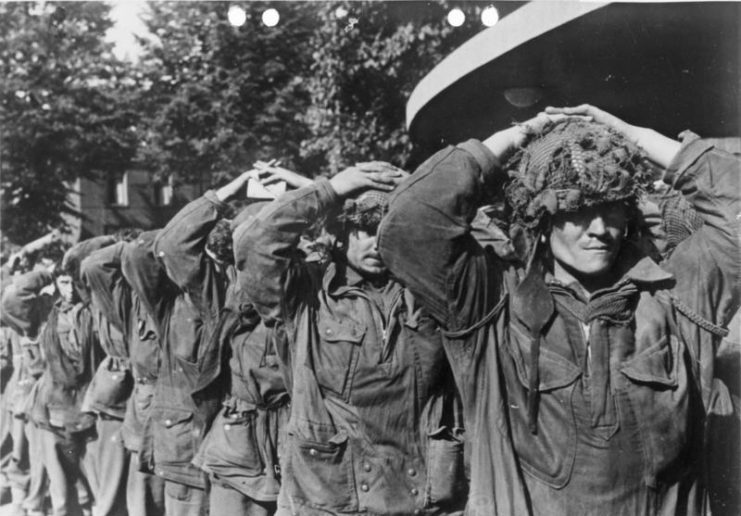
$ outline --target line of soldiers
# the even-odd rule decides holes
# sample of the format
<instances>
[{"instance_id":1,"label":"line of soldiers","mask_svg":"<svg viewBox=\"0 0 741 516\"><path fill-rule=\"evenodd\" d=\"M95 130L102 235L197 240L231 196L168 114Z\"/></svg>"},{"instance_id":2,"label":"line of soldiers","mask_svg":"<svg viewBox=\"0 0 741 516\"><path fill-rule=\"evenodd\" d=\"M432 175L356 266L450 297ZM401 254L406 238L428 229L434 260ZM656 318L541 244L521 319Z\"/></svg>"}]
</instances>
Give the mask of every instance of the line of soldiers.
<instances>
[{"instance_id":1,"label":"line of soldiers","mask_svg":"<svg viewBox=\"0 0 741 516\"><path fill-rule=\"evenodd\" d=\"M68 249L60 263L14 276L2 293L3 340L9 359L3 379L3 477L10 487L16 514L47 514L62 515L289 515L701 514L707 507L708 415L733 415L732 396L713 371L714 354L739 303L739 160L695 139L678 142L624 122L595 107L550 109L525 123L439 151L411 175L385 162L359 163L330 178L313 181L267 162L186 205L163 229L91 238ZM685 229L678 238L665 202L654 211L653 228L641 200L657 174L684 198ZM232 218L231 204L251 181L267 184L280 180L293 189L273 201L253 202ZM505 208L482 207L503 194Z\"/></svg>"}]
</instances>

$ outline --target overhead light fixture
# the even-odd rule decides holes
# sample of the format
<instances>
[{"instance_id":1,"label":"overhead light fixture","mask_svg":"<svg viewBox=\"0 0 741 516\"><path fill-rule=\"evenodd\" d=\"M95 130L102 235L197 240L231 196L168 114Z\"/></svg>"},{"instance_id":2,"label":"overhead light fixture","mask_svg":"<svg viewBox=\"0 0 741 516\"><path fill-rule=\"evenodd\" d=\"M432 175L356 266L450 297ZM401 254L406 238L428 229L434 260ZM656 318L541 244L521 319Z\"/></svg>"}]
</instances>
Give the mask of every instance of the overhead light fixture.
<instances>
[{"instance_id":1,"label":"overhead light fixture","mask_svg":"<svg viewBox=\"0 0 741 516\"><path fill-rule=\"evenodd\" d=\"M271 8L264 11L262 15L262 21L265 26L269 27L273 27L277 25L280 19L279 13L275 8Z\"/></svg>"},{"instance_id":2,"label":"overhead light fixture","mask_svg":"<svg viewBox=\"0 0 741 516\"><path fill-rule=\"evenodd\" d=\"M229 7L227 15L228 20L231 25L236 27L240 27L244 25L246 21L246 14L245 10L241 7L234 5Z\"/></svg>"},{"instance_id":3,"label":"overhead light fixture","mask_svg":"<svg viewBox=\"0 0 741 516\"><path fill-rule=\"evenodd\" d=\"M503 93L506 100L513 106L519 108L524 108L531 107L542 99L543 95L543 90L538 87L516 87L505 89Z\"/></svg>"},{"instance_id":4,"label":"overhead light fixture","mask_svg":"<svg viewBox=\"0 0 741 516\"><path fill-rule=\"evenodd\" d=\"M462 26L465 21L465 15L463 11L458 8L454 8L449 12L447 16L447 20L450 25L454 27L458 27Z\"/></svg>"},{"instance_id":5,"label":"overhead light fixture","mask_svg":"<svg viewBox=\"0 0 741 516\"><path fill-rule=\"evenodd\" d=\"M488 27L494 26L499 20L499 14L497 9L493 6L489 6L484 9L481 13L481 20L483 24Z\"/></svg>"}]
</instances>

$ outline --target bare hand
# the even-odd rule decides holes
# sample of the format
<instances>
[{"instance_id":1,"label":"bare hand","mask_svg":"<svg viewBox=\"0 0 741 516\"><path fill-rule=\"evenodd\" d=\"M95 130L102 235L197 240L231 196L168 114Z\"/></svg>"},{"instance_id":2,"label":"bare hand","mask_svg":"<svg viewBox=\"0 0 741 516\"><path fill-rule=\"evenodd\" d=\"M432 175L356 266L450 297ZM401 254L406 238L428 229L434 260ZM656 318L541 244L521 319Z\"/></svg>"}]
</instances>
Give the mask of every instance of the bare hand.
<instances>
[{"instance_id":1,"label":"bare hand","mask_svg":"<svg viewBox=\"0 0 741 516\"><path fill-rule=\"evenodd\" d=\"M255 167L258 172L258 180L265 185L280 181L284 181L290 186L294 188L301 188L309 185L313 183L311 179L290 170L281 167L271 162L256 161Z\"/></svg>"},{"instance_id":2,"label":"bare hand","mask_svg":"<svg viewBox=\"0 0 741 516\"><path fill-rule=\"evenodd\" d=\"M406 177L406 173L394 167L378 166L372 163L362 163L356 166L349 167L333 177L330 182L336 193L341 197L348 197L360 193L365 190L372 189L391 191Z\"/></svg>"},{"instance_id":3,"label":"bare hand","mask_svg":"<svg viewBox=\"0 0 741 516\"><path fill-rule=\"evenodd\" d=\"M545 112L552 115L559 114L574 116L583 116L601 124L606 125L632 139L632 132L633 126L625 122L617 117L589 104L583 104L575 107L546 107Z\"/></svg>"}]
</instances>

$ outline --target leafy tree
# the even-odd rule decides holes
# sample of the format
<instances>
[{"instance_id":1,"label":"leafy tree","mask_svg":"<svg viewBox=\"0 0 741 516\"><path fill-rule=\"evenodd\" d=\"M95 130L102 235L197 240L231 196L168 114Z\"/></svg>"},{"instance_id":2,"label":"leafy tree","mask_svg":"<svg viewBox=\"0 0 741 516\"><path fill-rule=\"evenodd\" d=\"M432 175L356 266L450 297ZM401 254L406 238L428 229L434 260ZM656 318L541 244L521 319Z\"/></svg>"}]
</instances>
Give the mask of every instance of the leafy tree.
<instances>
[{"instance_id":1,"label":"leafy tree","mask_svg":"<svg viewBox=\"0 0 741 516\"><path fill-rule=\"evenodd\" d=\"M63 214L72 211L66 202L68 192L65 183L79 177L97 177L121 172L129 168L136 151L136 135L132 129L137 120L130 94L133 85L128 78L128 69L111 54L111 44L104 42L105 31L113 24L108 17L110 7L102 2L26 3L0 3L0 74L3 78L0 88L0 113L2 117L0 159L2 170L2 231L11 241L25 242L64 224Z\"/></svg>"},{"instance_id":2,"label":"leafy tree","mask_svg":"<svg viewBox=\"0 0 741 516\"><path fill-rule=\"evenodd\" d=\"M179 179L206 185L242 171L257 159L282 157L286 166L298 167L300 141L310 136L299 116L306 108L309 98L304 86L304 76L310 65L311 54L305 46L316 26L315 9L307 2L242 3L247 13L247 23L241 27L232 27L227 20L228 2L203 2L193 3L165 2L151 4L151 11L144 20L156 40L141 40L145 50L142 65L148 88L144 101L149 112L147 137L142 151L143 161L160 174L176 173ZM281 22L275 27L265 27L261 21L261 13L273 4L280 10Z\"/></svg>"},{"instance_id":3,"label":"leafy tree","mask_svg":"<svg viewBox=\"0 0 741 516\"><path fill-rule=\"evenodd\" d=\"M325 21L314 35L310 47L314 48L312 68L307 78L312 103L304 118L313 135L302 143L302 156L323 162L333 173L353 162L361 160L378 159L409 167L412 148L405 126L405 105L416 84L445 56L483 28L477 21L455 28L447 23L446 17L451 7L458 7L467 13L467 20L476 20L481 9L490 3L470 2L402 2L344 1L319 4L319 17Z\"/></svg>"}]
</instances>

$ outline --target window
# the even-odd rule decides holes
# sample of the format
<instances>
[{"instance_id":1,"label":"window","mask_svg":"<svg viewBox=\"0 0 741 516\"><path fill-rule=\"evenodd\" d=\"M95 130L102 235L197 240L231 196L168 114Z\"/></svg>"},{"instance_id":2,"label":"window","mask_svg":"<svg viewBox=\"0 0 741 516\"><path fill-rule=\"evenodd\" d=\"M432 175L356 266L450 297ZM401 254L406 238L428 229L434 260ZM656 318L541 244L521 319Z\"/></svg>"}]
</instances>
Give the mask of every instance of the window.
<instances>
[{"instance_id":1,"label":"window","mask_svg":"<svg viewBox=\"0 0 741 516\"><path fill-rule=\"evenodd\" d=\"M108 200L109 204L119 206L128 206L129 202L128 191L128 173L124 173L110 178L108 185Z\"/></svg>"},{"instance_id":2,"label":"window","mask_svg":"<svg viewBox=\"0 0 741 516\"><path fill-rule=\"evenodd\" d=\"M173 175L168 175L166 179L162 180L157 180L154 184L154 198L156 206L169 206L173 204L174 186L174 182Z\"/></svg>"}]
</instances>

